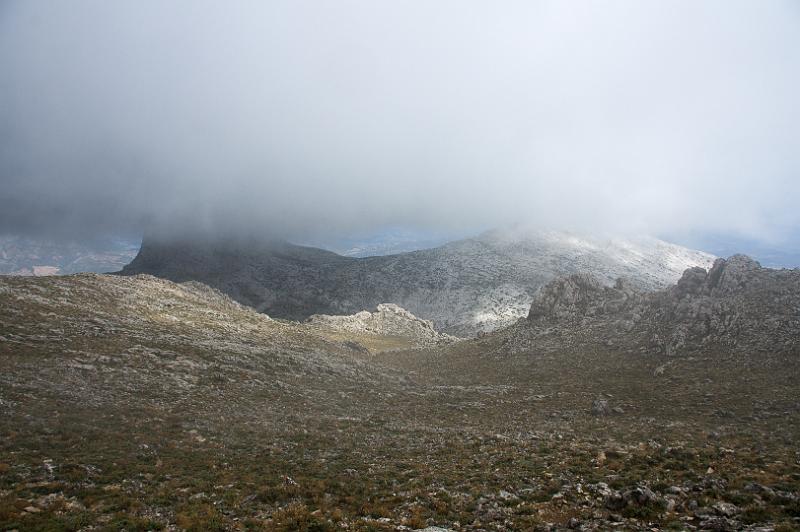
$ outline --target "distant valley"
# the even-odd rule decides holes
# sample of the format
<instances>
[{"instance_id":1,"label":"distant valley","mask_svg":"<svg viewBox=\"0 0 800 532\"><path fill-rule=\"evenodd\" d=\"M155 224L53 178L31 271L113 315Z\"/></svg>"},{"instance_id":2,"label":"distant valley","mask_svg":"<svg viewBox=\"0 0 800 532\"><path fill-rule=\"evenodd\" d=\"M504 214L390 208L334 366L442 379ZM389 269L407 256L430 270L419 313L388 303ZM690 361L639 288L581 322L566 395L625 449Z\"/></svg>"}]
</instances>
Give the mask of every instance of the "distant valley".
<instances>
[{"instance_id":1,"label":"distant valley","mask_svg":"<svg viewBox=\"0 0 800 532\"><path fill-rule=\"evenodd\" d=\"M139 249L139 241L128 239L105 239L87 242L66 241L55 238L36 238L17 236L1 236L0 241L0 275L23 275L30 276L59 275L86 272L100 273L118 271L135 257Z\"/></svg>"}]
</instances>

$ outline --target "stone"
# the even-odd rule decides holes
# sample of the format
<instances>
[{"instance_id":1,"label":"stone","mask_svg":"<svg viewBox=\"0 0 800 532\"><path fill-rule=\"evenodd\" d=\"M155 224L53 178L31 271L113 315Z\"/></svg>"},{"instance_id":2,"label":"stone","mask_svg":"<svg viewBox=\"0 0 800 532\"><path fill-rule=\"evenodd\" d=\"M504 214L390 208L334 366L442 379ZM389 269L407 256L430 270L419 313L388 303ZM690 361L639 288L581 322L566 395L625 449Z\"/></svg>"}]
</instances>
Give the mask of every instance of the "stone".
<instances>
[{"instance_id":1,"label":"stone","mask_svg":"<svg viewBox=\"0 0 800 532\"><path fill-rule=\"evenodd\" d=\"M638 506L644 506L658 502L659 498L653 491L646 487L639 487L624 493L623 497L626 503Z\"/></svg>"},{"instance_id":2,"label":"stone","mask_svg":"<svg viewBox=\"0 0 800 532\"><path fill-rule=\"evenodd\" d=\"M507 501L514 500L518 499L520 497L518 497L512 493L505 490L500 490L499 494L498 492L498 497L502 499Z\"/></svg>"},{"instance_id":3,"label":"stone","mask_svg":"<svg viewBox=\"0 0 800 532\"><path fill-rule=\"evenodd\" d=\"M627 504L627 502L623 496L619 491L608 488L607 489L604 495L604 505L607 509L612 510L620 510L624 508Z\"/></svg>"},{"instance_id":4,"label":"stone","mask_svg":"<svg viewBox=\"0 0 800 532\"><path fill-rule=\"evenodd\" d=\"M738 514L741 510L735 505L731 503L722 502L718 502L712 505L712 509L719 515L725 517L732 517Z\"/></svg>"},{"instance_id":5,"label":"stone","mask_svg":"<svg viewBox=\"0 0 800 532\"><path fill-rule=\"evenodd\" d=\"M604 399L598 399L592 402L591 411L592 415L597 416L608 416L611 412L608 401Z\"/></svg>"}]
</instances>

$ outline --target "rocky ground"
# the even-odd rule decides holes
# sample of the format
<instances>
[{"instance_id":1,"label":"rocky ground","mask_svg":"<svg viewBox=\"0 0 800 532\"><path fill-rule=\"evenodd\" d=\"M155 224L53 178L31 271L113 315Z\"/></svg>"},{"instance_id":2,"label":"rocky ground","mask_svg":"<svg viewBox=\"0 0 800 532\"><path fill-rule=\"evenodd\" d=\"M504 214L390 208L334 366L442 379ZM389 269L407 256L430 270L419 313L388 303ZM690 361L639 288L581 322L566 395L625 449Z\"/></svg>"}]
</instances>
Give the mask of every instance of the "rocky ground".
<instances>
[{"instance_id":1,"label":"rocky ground","mask_svg":"<svg viewBox=\"0 0 800 532\"><path fill-rule=\"evenodd\" d=\"M782 344L767 356L713 342L691 350L640 352L584 337L558 347L543 330L559 326L544 315L482 338L425 349L403 349L374 342L373 333L270 319L200 284L177 284L146 276L81 275L45 278L0 278L0 530L410 530L440 527L453 530L652 529L795 530L800 526L800 377L796 344Z\"/></svg>"},{"instance_id":2,"label":"rocky ground","mask_svg":"<svg viewBox=\"0 0 800 532\"><path fill-rule=\"evenodd\" d=\"M433 322L419 318L395 304L379 304L374 312L364 311L348 316L314 315L305 320L305 324L322 329L329 335L339 334L342 338L353 339L368 346L381 345L381 350L435 347L449 344L460 340L458 338L439 332L434 328Z\"/></svg>"},{"instance_id":3,"label":"rocky ground","mask_svg":"<svg viewBox=\"0 0 800 532\"><path fill-rule=\"evenodd\" d=\"M527 320L502 333L508 343L523 351L532 347L562 349L568 345L580 349L600 344L631 352L663 354L668 357L711 350L743 354L752 357L768 357L780 353L800 353L800 270L762 268L759 263L744 255L735 255L728 259L718 259L708 271L701 268L688 268L675 285L663 290L643 292L621 278L612 286L604 286L599 280L588 274L578 274L558 279L545 286L535 295Z\"/></svg>"}]
</instances>

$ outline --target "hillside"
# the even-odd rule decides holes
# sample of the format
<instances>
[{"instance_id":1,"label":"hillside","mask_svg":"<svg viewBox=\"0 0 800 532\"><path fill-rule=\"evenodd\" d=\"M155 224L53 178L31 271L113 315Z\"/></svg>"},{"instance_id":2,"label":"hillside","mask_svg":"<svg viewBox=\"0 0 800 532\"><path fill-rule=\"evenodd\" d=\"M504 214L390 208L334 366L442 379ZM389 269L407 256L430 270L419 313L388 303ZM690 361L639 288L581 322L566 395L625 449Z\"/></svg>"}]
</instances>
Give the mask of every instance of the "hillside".
<instances>
[{"instance_id":1,"label":"hillside","mask_svg":"<svg viewBox=\"0 0 800 532\"><path fill-rule=\"evenodd\" d=\"M422 350L364 349L365 331L275 320L239 304L215 290L196 283L178 284L148 276L83 275L40 278L0 277L0 528L24 530L124 529L131 530L412 530L435 526L451 530L650 530L654 529L791 530L800 524L800 479L796 442L800 436L800 358L797 351L778 349L770 353L730 350L720 343L699 343L692 351L643 352L592 340L558 344L539 334L570 322L576 312L550 313L483 337ZM729 285L732 308L751 299L745 286L721 275L710 292ZM758 311L768 324L785 310L779 301ZM774 287L772 273L753 270L763 283L753 285L756 294ZM583 315L600 299L571 298ZM644 297L671 302L674 289ZM745 339L751 326L731 330L732 339ZM524 337L521 327L540 332Z\"/></svg>"},{"instance_id":2,"label":"hillside","mask_svg":"<svg viewBox=\"0 0 800 532\"><path fill-rule=\"evenodd\" d=\"M395 303L423 319L432 321L439 331L465 337L507 325L526 315L536 289L555 277L578 272L589 272L608 284L618 277L627 277L633 285L643 289L661 288L676 281L687 267L708 267L714 257L651 238L627 239L602 239L551 231L492 231L475 238L458 241L436 248L393 255L359 258L344 257L323 250L292 245L285 242L230 241L214 242L145 240L137 257L121 271L126 275L144 273L180 282L196 280L217 288L242 303L274 317L301 320L313 314L346 315L373 308L382 303Z\"/></svg>"},{"instance_id":3,"label":"hillside","mask_svg":"<svg viewBox=\"0 0 800 532\"><path fill-rule=\"evenodd\" d=\"M590 275L580 274L554 280L536 293L527 319L506 334L517 349L544 348L562 349L567 346L582 349L592 346L604 345L631 352L672 357L710 349L763 357L781 353L800 354L800 270L762 268L759 263L744 255L735 255L727 259L717 259L708 271L700 268L689 268L677 283L663 290L643 292L621 280L609 287Z\"/></svg>"}]
</instances>

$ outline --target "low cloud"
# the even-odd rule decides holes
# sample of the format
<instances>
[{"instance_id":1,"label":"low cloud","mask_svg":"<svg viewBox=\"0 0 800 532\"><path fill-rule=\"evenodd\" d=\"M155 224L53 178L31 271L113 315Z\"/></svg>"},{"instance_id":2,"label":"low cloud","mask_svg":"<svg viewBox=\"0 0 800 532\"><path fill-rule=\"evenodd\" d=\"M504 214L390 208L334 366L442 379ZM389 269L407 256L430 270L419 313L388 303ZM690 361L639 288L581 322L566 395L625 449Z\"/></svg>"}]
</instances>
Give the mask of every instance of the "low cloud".
<instances>
[{"instance_id":1,"label":"low cloud","mask_svg":"<svg viewBox=\"0 0 800 532\"><path fill-rule=\"evenodd\" d=\"M797 232L800 219L800 9L796 2L507 2L233 2L6 2L0 6L0 232L84 236L168 228L261 233L309 237L389 226L410 226L440 230L522 223L581 229L662 233L728 232L775 240Z\"/></svg>"}]
</instances>

